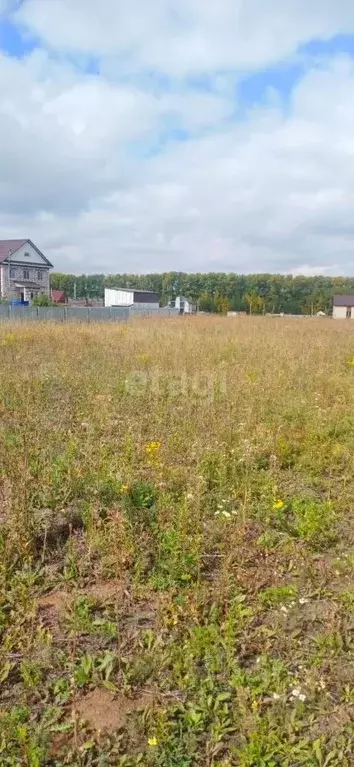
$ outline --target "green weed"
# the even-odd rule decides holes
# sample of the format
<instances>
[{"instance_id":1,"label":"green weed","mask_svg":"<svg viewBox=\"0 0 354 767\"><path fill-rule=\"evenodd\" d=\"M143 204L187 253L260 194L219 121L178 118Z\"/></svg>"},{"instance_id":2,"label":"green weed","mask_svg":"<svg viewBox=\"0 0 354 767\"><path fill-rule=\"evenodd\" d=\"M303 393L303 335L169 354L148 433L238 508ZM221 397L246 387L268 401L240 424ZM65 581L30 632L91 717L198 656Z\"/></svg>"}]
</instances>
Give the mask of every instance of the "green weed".
<instances>
[{"instance_id":1,"label":"green weed","mask_svg":"<svg viewBox=\"0 0 354 767\"><path fill-rule=\"evenodd\" d=\"M329 321L251 318L198 317L192 321L138 320L123 326L0 326L0 762L5 767L284 767L351 767L354 742L352 730L351 617L353 605L353 418L351 413L353 378L345 361L353 357L352 330ZM144 371L144 389L131 383Z\"/></svg>"}]
</instances>

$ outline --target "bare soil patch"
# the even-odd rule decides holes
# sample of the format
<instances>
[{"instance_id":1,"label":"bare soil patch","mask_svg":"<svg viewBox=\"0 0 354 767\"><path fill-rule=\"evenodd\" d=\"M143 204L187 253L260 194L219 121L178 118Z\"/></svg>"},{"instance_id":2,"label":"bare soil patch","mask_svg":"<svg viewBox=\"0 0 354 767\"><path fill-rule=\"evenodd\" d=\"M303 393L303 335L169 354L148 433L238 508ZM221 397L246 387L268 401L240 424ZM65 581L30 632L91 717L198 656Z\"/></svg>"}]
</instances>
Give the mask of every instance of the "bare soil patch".
<instances>
[{"instance_id":1,"label":"bare soil patch","mask_svg":"<svg viewBox=\"0 0 354 767\"><path fill-rule=\"evenodd\" d=\"M91 728L103 732L112 732L125 726L130 715L143 710L153 705L154 701L151 695L143 694L137 698L131 699L119 694L114 696L107 690L97 688L83 697L75 706L74 713L78 713L81 719L87 721Z\"/></svg>"},{"instance_id":2,"label":"bare soil patch","mask_svg":"<svg viewBox=\"0 0 354 767\"><path fill-rule=\"evenodd\" d=\"M70 599L71 595L66 592L62 591L54 591L39 597L38 601L38 605L40 609L45 608L52 608L58 611L60 611Z\"/></svg>"},{"instance_id":3,"label":"bare soil patch","mask_svg":"<svg viewBox=\"0 0 354 767\"><path fill-rule=\"evenodd\" d=\"M53 635L57 634L59 629L59 620L60 614L64 609L70 598L70 595L62 591L55 591L38 598L38 614L42 624L48 629L50 630Z\"/></svg>"},{"instance_id":4,"label":"bare soil patch","mask_svg":"<svg viewBox=\"0 0 354 767\"><path fill-rule=\"evenodd\" d=\"M122 599L124 595L124 584L118 580L113 580L109 581L100 581L85 589L79 594L88 596L96 600L103 602L113 601L117 599Z\"/></svg>"}]
</instances>

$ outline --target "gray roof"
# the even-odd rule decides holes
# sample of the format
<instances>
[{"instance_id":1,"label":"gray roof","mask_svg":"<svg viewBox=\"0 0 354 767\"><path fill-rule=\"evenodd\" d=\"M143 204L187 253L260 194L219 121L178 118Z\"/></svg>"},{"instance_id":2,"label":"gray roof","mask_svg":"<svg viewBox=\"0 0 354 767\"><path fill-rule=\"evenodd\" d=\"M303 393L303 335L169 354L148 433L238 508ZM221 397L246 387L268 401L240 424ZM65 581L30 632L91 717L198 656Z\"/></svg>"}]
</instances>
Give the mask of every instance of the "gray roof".
<instances>
[{"instance_id":1,"label":"gray roof","mask_svg":"<svg viewBox=\"0 0 354 767\"><path fill-rule=\"evenodd\" d=\"M345 307L353 307L354 305L354 294L338 294L333 296L333 304L334 306Z\"/></svg>"},{"instance_id":2,"label":"gray roof","mask_svg":"<svg viewBox=\"0 0 354 767\"><path fill-rule=\"evenodd\" d=\"M152 294L154 295L157 294L157 291L145 289L138 289L131 287L132 288L120 287L115 287L113 288L109 288L107 289L115 290L123 292L143 293Z\"/></svg>"},{"instance_id":3,"label":"gray roof","mask_svg":"<svg viewBox=\"0 0 354 767\"><path fill-rule=\"evenodd\" d=\"M20 280L15 280L15 283L16 287L34 289L41 289L42 285L38 283L29 281L27 280L22 281Z\"/></svg>"}]
</instances>

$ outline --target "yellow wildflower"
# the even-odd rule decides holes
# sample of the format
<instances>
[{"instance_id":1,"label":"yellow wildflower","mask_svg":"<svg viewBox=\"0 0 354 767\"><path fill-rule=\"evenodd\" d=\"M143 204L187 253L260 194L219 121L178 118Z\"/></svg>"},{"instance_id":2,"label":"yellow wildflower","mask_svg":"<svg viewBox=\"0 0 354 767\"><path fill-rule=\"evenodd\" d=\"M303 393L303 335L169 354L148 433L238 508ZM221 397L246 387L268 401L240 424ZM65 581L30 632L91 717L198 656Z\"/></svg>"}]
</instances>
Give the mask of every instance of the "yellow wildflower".
<instances>
[{"instance_id":1,"label":"yellow wildflower","mask_svg":"<svg viewBox=\"0 0 354 767\"><path fill-rule=\"evenodd\" d=\"M129 492L129 486L127 485L122 485L120 489L120 493L123 494L125 494Z\"/></svg>"},{"instance_id":2,"label":"yellow wildflower","mask_svg":"<svg viewBox=\"0 0 354 767\"><path fill-rule=\"evenodd\" d=\"M160 449L161 445L161 442L157 441L153 441L147 444L145 449L147 454L149 455L153 455L157 453Z\"/></svg>"},{"instance_id":3,"label":"yellow wildflower","mask_svg":"<svg viewBox=\"0 0 354 767\"><path fill-rule=\"evenodd\" d=\"M283 500L279 499L273 505L273 509L276 510L281 510L284 508L285 504Z\"/></svg>"},{"instance_id":4,"label":"yellow wildflower","mask_svg":"<svg viewBox=\"0 0 354 767\"><path fill-rule=\"evenodd\" d=\"M148 738L148 745L151 747L156 747L158 744L157 738L155 736L153 737Z\"/></svg>"}]
</instances>

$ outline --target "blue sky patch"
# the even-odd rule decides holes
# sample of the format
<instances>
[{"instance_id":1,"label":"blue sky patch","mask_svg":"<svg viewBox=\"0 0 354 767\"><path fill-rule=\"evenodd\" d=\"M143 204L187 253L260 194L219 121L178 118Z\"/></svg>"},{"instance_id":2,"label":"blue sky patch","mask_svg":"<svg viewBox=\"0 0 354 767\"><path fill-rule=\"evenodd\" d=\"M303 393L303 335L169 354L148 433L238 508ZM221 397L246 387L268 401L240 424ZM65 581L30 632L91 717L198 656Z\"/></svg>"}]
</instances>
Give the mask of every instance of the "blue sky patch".
<instances>
[{"instance_id":1,"label":"blue sky patch","mask_svg":"<svg viewBox=\"0 0 354 767\"><path fill-rule=\"evenodd\" d=\"M293 59L287 62L281 63L264 70L249 74L242 79L238 90L240 108L252 107L267 102L273 92L286 104L294 88L310 68L317 66L325 60L341 55L346 55L354 58L354 35L338 35L326 41L322 40L313 40L301 46Z\"/></svg>"},{"instance_id":2,"label":"blue sky patch","mask_svg":"<svg viewBox=\"0 0 354 767\"><path fill-rule=\"evenodd\" d=\"M18 58L22 58L33 51L37 47L39 46L39 42L35 37L26 32L6 18L0 18L0 50L11 56Z\"/></svg>"},{"instance_id":3,"label":"blue sky patch","mask_svg":"<svg viewBox=\"0 0 354 767\"><path fill-rule=\"evenodd\" d=\"M170 144L177 143L182 143L188 141L191 137L191 133L185 129L170 126L169 128L166 127L161 129L158 134L151 135L149 141L140 141L132 143L129 148L132 154L135 158L146 159L151 159L162 153Z\"/></svg>"},{"instance_id":4,"label":"blue sky patch","mask_svg":"<svg viewBox=\"0 0 354 767\"><path fill-rule=\"evenodd\" d=\"M337 35L327 40L313 40L301 46L300 53L304 53L306 55L316 57L325 57L343 54L354 57L354 35Z\"/></svg>"},{"instance_id":5,"label":"blue sky patch","mask_svg":"<svg viewBox=\"0 0 354 767\"><path fill-rule=\"evenodd\" d=\"M238 91L240 108L251 107L261 103L266 102L274 91L282 100L286 101L291 94L294 88L306 71L304 65L293 63L275 66L265 71L257 72L246 77L241 81Z\"/></svg>"}]
</instances>

